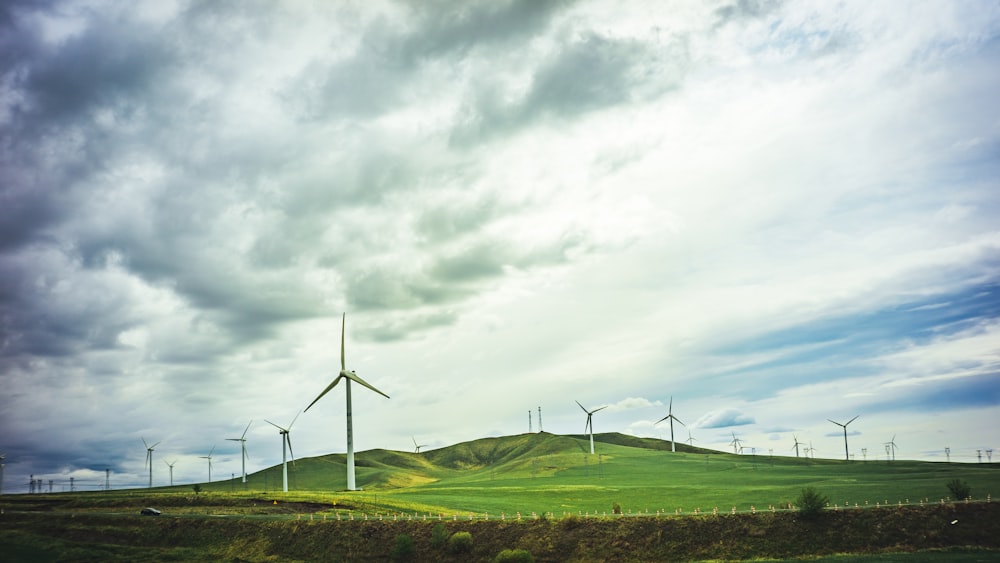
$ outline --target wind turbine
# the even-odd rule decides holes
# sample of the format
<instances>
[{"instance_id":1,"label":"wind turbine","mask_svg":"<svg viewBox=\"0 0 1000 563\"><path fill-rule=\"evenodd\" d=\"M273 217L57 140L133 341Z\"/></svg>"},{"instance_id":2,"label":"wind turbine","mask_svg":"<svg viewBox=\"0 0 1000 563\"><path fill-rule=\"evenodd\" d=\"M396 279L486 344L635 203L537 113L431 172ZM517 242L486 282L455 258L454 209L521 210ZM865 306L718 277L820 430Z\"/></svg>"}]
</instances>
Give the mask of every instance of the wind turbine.
<instances>
[{"instance_id":1,"label":"wind turbine","mask_svg":"<svg viewBox=\"0 0 1000 563\"><path fill-rule=\"evenodd\" d=\"M246 483L246 475L245 462L248 457L245 444L246 442L245 436L249 428L252 423L252 418L240 438L230 438L225 440L230 441L237 441L241 443L242 454L241 458L242 466L242 483Z\"/></svg>"},{"instance_id":2,"label":"wind turbine","mask_svg":"<svg viewBox=\"0 0 1000 563\"><path fill-rule=\"evenodd\" d=\"M688 437L687 441L689 444L689 445L693 447L693 441L695 441L695 440L692 436L689 429L688 430Z\"/></svg>"},{"instance_id":3,"label":"wind turbine","mask_svg":"<svg viewBox=\"0 0 1000 563\"><path fill-rule=\"evenodd\" d=\"M585 426L585 434L589 429L590 445L590 454L594 455L595 451L594 450L593 430L592 421L592 415L597 412L607 407L608 406L603 406L599 408L592 411L589 411L585 408L577 401L575 401L580 407L587 415L587 420Z\"/></svg>"},{"instance_id":4,"label":"wind turbine","mask_svg":"<svg viewBox=\"0 0 1000 563\"><path fill-rule=\"evenodd\" d=\"M211 480L212 458L212 453L214 453L214 444L210 452L207 456L199 456L200 458L208 460L208 481L210 484Z\"/></svg>"},{"instance_id":5,"label":"wind turbine","mask_svg":"<svg viewBox=\"0 0 1000 563\"><path fill-rule=\"evenodd\" d=\"M797 437L797 436L793 434L794 441L794 445L793 448L795 449L797 459L799 456L799 446L803 443L798 442Z\"/></svg>"},{"instance_id":6,"label":"wind turbine","mask_svg":"<svg viewBox=\"0 0 1000 563\"><path fill-rule=\"evenodd\" d=\"M682 422L672 414L672 397L671 395L669 407L668 415L663 418L655 423L658 424L666 420L670 420L671 442L671 452L676 452L675 448L673 426L673 422L676 421L683 426L685 426L683 422Z\"/></svg>"},{"instance_id":7,"label":"wind turbine","mask_svg":"<svg viewBox=\"0 0 1000 563\"><path fill-rule=\"evenodd\" d=\"M415 453L420 453L420 450L422 447L426 447L426 445L418 445L414 437L410 437L413 441L415 448L414 454Z\"/></svg>"},{"instance_id":8,"label":"wind turbine","mask_svg":"<svg viewBox=\"0 0 1000 563\"><path fill-rule=\"evenodd\" d=\"M344 349L344 345L346 322L346 312L342 319L341 362L341 370L339 374L313 401L304 411L307 411L321 398L342 380L345 380L346 408L347 448L347 490L356 490L355 481L355 471L352 416L351 387L350 383L353 381L389 399L389 396L368 383L358 376L353 370L349 371L346 368Z\"/></svg>"},{"instance_id":9,"label":"wind turbine","mask_svg":"<svg viewBox=\"0 0 1000 563\"><path fill-rule=\"evenodd\" d=\"M4 472L5 464L2 463L5 458L5 454L0 454L0 495L2 495L3 489L3 476Z\"/></svg>"},{"instance_id":10,"label":"wind turbine","mask_svg":"<svg viewBox=\"0 0 1000 563\"><path fill-rule=\"evenodd\" d=\"M301 412L301 410L293 419L286 429L266 420L265 421L279 429L279 434L282 440L282 450L283 448L282 461L283 492L288 492L287 462L286 459L286 444L288 453L291 453L293 464L294 462L294 456L290 440L290 430L292 426Z\"/></svg>"},{"instance_id":11,"label":"wind turbine","mask_svg":"<svg viewBox=\"0 0 1000 563\"><path fill-rule=\"evenodd\" d=\"M736 437L734 432L732 432L733 438L733 440L728 444L733 446L734 448L734 454L738 453L738 449L742 449L742 443L740 439Z\"/></svg>"},{"instance_id":12,"label":"wind turbine","mask_svg":"<svg viewBox=\"0 0 1000 563\"><path fill-rule=\"evenodd\" d=\"M149 483L148 487L151 488L152 486L152 453L156 446L161 442L157 442L150 446L148 445L142 436L141 438L147 451L145 463L149 468Z\"/></svg>"},{"instance_id":13,"label":"wind turbine","mask_svg":"<svg viewBox=\"0 0 1000 563\"><path fill-rule=\"evenodd\" d=\"M176 460L173 462L169 463L165 461L163 462L169 467L170 477L170 486L173 486L173 468L176 462Z\"/></svg>"},{"instance_id":14,"label":"wind turbine","mask_svg":"<svg viewBox=\"0 0 1000 563\"><path fill-rule=\"evenodd\" d=\"M847 433L846 429L848 425L859 417L859 414L847 422L842 424L838 422L829 419L827 420L843 428L844 437L845 445L845 459L849 461L850 459L848 448Z\"/></svg>"},{"instance_id":15,"label":"wind turbine","mask_svg":"<svg viewBox=\"0 0 1000 563\"><path fill-rule=\"evenodd\" d=\"M891 460L894 461L895 459L895 450L897 449L897 445L894 442L895 436L894 434L892 438L889 442L885 443L887 450L890 450Z\"/></svg>"}]
</instances>

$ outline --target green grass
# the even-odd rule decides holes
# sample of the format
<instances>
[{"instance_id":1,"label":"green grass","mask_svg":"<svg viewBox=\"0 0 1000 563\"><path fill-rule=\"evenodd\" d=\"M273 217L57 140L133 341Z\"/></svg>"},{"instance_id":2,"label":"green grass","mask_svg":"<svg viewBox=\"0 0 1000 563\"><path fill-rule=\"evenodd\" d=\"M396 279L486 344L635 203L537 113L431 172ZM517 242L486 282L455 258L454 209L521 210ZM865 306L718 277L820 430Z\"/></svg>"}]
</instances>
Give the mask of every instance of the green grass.
<instances>
[{"instance_id":1,"label":"green grass","mask_svg":"<svg viewBox=\"0 0 1000 563\"><path fill-rule=\"evenodd\" d=\"M933 503L949 498L946 483L957 476L971 484L973 498L982 499L1000 489L1000 470L991 464L953 464L907 461L869 463L784 457L737 455L679 445L676 453L669 452L669 442L614 434L595 434L597 455L590 455L588 441L582 436L563 436L541 433L478 440L420 454L381 450L366 451L357 455L358 482L364 491L345 492L344 455L336 454L299 460L290 470L291 498L310 498L368 510L455 514L546 513L609 513L615 501L628 513L718 511L782 508L795 500L803 487L812 486L840 507ZM273 489L280 484L280 466L249 475L249 489L259 491L266 480ZM240 491L243 485L226 481L201 485L205 490L217 492Z\"/></svg>"}]
</instances>

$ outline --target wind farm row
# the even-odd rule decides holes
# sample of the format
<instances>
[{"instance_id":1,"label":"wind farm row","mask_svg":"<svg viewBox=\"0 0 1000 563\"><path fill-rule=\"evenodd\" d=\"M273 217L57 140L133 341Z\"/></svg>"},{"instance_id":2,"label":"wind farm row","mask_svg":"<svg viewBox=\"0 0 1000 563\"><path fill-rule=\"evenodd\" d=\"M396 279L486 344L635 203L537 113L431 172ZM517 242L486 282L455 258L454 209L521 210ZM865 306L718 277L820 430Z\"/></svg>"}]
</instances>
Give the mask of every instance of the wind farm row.
<instances>
[{"instance_id":1,"label":"wind farm row","mask_svg":"<svg viewBox=\"0 0 1000 563\"><path fill-rule=\"evenodd\" d=\"M356 480L352 393L352 381L388 399L388 395L363 379L353 370L347 370L345 349L346 313L342 317L342 325L339 373L304 409L295 415L286 427L265 419L265 422L278 430L282 446L282 490L288 493L288 461L295 463L291 440L291 429L302 413L307 412L340 383L344 383L346 407L346 490L351 491L359 490ZM605 409L608 405L593 409L588 409L578 401L573 400L586 415L584 435L589 438L589 454L595 455L594 428L593 420L595 414ZM247 434L253 423L252 419L239 437L225 438L225 441L240 442L241 482L247 484ZM144 437L140 437L146 452L143 469L148 471L147 488L154 487L154 453L161 440L150 444ZM658 425L665 422L669 424L671 452L677 452L674 430L674 423L687 427L673 412L673 398L671 395L666 416L651 424ZM844 442L844 460L855 461L856 456L849 448L848 427L861 416L857 415L843 423L830 419L826 420L842 429ZM816 449L811 442L801 442L797 434L793 434L794 441L789 451L794 450L797 459L803 452L806 458L814 458ZM746 445L732 430L732 439L728 444L738 456L748 450L756 456L758 448ZM895 434L890 440L881 444L885 449L885 461L894 461L898 447ZM213 459L216 449L213 445L208 453L197 458L206 460L208 482L212 482ZM43 488L42 479L36 479L33 474L27 487L30 492L41 492ZM177 460L163 462L169 470L169 486L175 485L173 473ZM988 462L992 461L992 448L977 449L977 458L980 463L985 452ZM0 495L3 491L4 456L0 455ZM414 453L419 454L426 444L419 444L413 436ZM861 448L862 461L868 462L868 448ZM688 428L688 437L685 441L692 447L695 439ZM945 447L944 451L947 461L951 462L951 448ZM110 470L106 470L104 488L110 488L108 474ZM538 407L538 425L541 432L541 407ZM529 409L529 434L531 430L531 413ZM768 448L768 455L774 455L774 448ZM70 490L75 486L71 478ZM48 488L52 490L52 479Z\"/></svg>"}]
</instances>

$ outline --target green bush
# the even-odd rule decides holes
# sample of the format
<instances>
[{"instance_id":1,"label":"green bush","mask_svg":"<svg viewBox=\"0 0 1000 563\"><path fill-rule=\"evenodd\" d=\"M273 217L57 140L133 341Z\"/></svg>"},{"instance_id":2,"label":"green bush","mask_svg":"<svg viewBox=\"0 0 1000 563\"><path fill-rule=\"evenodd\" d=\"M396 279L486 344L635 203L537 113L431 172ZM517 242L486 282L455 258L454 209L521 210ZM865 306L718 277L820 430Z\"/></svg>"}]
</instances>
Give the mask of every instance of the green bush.
<instances>
[{"instance_id":1,"label":"green bush","mask_svg":"<svg viewBox=\"0 0 1000 563\"><path fill-rule=\"evenodd\" d=\"M466 553L471 551L472 547L472 537L471 532L463 531L453 533L448 540L448 548L451 553Z\"/></svg>"},{"instance_id":2,"label":"green bush","mask_svg":"<svg viewBox=\"0 0 1000 563\"><path fill-rule=\"evenodd\" d=\"M614 501L612 509L613 510L613 514L622 514L622 511L620 503Z\"/></svg>"},{"instance_id":3,"label":"green bush","mask_svg":"<svg viewBox=\"0 0 1000 563\"><path fill-rule=\"evenodd\" d=\"M802 490L800 497L795 501L800 513L804 518L815 518L819 516L829 502L829 499L811 487L807 487Z\"/></svg>"},{"instance_id":4,"label":"green bush","mask_svg":"<svg viewBox=\"0 0 1000 563\"><path fill-rule=\"evenodd\" d=\"M971 488L966 481L955 478L948 482L947 486L953 497L957 500L963 500L971 497Z\"/></svg>"},{"instance_id":5,"label":"green bush","mask_svg":"<svg viewBox=\"0 0 1000 563\"><path fill-rule=\"evenodd\" d=\"M414 554L414 543L412 537L407 534L401 534L396 537L395 544L391 552L391 559L394 561L408 561L412 559Z\"/></svg>"},{"instance_id":6,"label":"green bush","mask_svg":"<svg viewBox=\"0 0 1000 563\"><path fill-rule=\"evenodd\" d=\"M439 549L444 547L448 540L448 533L444 524L438 523L433 528L431 536L431 543L432 547Z\"/></svg>"},{"instance_id":7,"label":"green bush","mask_svg":"<svg viewBox=\"0 0 1000 563\"><path fill-rule=\"evenodd\" d=\"M498 554L493 560L494 563L534 563L534 559L529 551L522 549L505 549Z\"/></svg>"}]
</instances>

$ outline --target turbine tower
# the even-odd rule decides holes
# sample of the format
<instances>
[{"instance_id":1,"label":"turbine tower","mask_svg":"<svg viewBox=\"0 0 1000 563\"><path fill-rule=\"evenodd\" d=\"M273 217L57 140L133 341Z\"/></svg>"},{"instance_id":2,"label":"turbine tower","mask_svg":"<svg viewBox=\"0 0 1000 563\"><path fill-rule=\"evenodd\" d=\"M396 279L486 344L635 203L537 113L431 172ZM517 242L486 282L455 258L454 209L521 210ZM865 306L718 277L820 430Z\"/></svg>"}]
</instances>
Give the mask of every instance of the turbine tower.
<instances>
[{"instance_id":1,"label":"turbine tower","mask_svg":"<svg viewBox=\"0 0 1000 563\"><path fill-rule=\"evenodd\" d=\"M845 459L849 461L850 459L848 448L847 433L846 429L848 425L859 417L859 414L847 422L842 424L838 422L829 419L827 420L843 428L844 437L845 445Z\"/></svg>"},{"instance_id":2,"label":"turbine tower","mask_svg":"<svg viewBox=\"0 0 1000 563\"><path fill-rule=\"evenodd\" d=\"M415 453L419 454L421 448L426 447L426 445L420 445L416 442L415 437L411 437L412 440L415 447L414 453Z\"/></svg>"},{"instance_id":3,"label":"turbine tower","mask_svg":"<svg viewBox=\"0 0 1000 563\"><path fill-rule=\"evenodd\" d=\"M199 456L200 458L208 460L208 481L210 484L211 480L212 458L212 453L214 453L214 444L210 451L210 453L206 456Z\"/></svg>"},{"instance_id":4,"label":"turbine tower","mask_svg":"<svg viewBox=\"0 0 1000 563\"><path fill-rule=\"evenodd\" d=\"M896 435L894 434L891 440L885 443L885 445L891 457L890 456L891 461L895 461L895 452L898 447L894 441Z\"/></svg>"},{"instance_id":5,"label":"turbine tower","mask_svg":"<svg viewBox=\"0 0 1000 563\"><path fill-rule=\"evenodd\" d=\"M686 440L689 444L689 445L693 447L693 441L695 441L695 440L691 434L689 428L688 431L688 439Z\"/></svg>"},{"instance_id":6,"label":"turbine tower","mask_svg":"<svg viewBox=\"0 0 1000 563\"><path fill-rule=\"evenodd\" d=\"M5 454L0 454L0 496L3 492L3 476L4 472L5 464L2 463L5 458Z\"/></svg>"},{"instance_id":7,"label":"turbine tower","mask_svg":"<svg viewBox=\"0 0 1000 563\"><path fill-rule=\"evenodd\" d=\"M156 447L160 442L155 443L151 446L148 445L142 436L141 438L147 451L145 463L149 468L149 483L148 487L151 488L152 486L152 453Z\"/></svg>"},{"instance_id":8,"label":"turbine tower","mask_svg":"<svg viewBox=\"0 0 1000 563\"><path fill-rule=\"evenodd\" d=\"M798 442L797 437L797 436L793 434L794 441L794 445L793 448L795 449L797 459L799 456L799 447L802 443Z\"/></svg>"},{"instance_id":9,"label":"turbine tower","mask_svg":"<svg viewBox=\"0 0 1000 563\"><path fill-rule=\"evenodd\" d=\"M176 462L176 460L173 462L169 463L165 461L163 462L169 467L170 479L170 486L173 486L173 469Z\"/></svg>"},{"instance_id":10,"label":"turbine tower","mask_svg":"<svg viewBox=\"0 0 1000 563\"><path fill-rule=\"evenodd\" d=\"M672 397L671 395L669 407L668 415L663 418L656 423L657 424L666 420L670 420L671 442L671 452L676 452L675 448L673 426L674 420L683 426L685 426L683 422L682 422L672 414Z\"/></svg>"},{"instance_id":11,"label":"turbine tower","mask_svg":"<svg viewBox=\"0 0 1000 563\"><path fill-rule=\"evenodd\" d=\"M357 490L355 484L355 471L351 392L351 380L389 399L389 396L368 383L358 376L353 370L349 371L346 368L344 345L346 322L346 312L342 319L341 362L341 370L338 376L316 398L305 410L306 411L343 379L345 383L346 405L347 451L347 489L351 491Z\"/></svg>"},{"instance_id":12,"label":"turbine tower","mask_svg":"<svg viewBox=\"0 0 1000 563\"><path fill-rule=\"evenodd\" d=\"M733 440L728 444L734 446L734 454L737 454L743 448L742 443L740 439L736 437L734 432L732 432Z\"/></svg>"},{"instance_id":13,"label":"turbine tower","mask_svg":"<svg viewBox=\"0 0 1000 563\"><path fill-rule=\"evenodd\" d=\"M595 453L594 448L592 418L593 414L607 407L605 406L601 407L592 411L589 411L585 408L577 401L575 401L582 410L587 414L587 418L585 426L585 432L589 431L590 445L590 454L592 455Z\"/></svg>"},{"instance_id":14,"label":"turbine tower","mask_svg":"<svg viewBox=\"0 0 1000 563\"><path fill-rule=\"evenodd\" d=\"M294 456L290 440L290 430L292 426L301 412L301 410L293 419L286 429L266 420L265 421L279 429L279 434L282 440L282 465L283 487L283 492L288 492L287 460L286 455L286 444L287 446L287 452L291 454L293 463L294 463Z\"/></svg>"},{"instance_id":15,"label":"turbine tower","mask_svg":"<svg viewBox=\"0 0 1000 563\"><path fill-rule=\"evenodd\" d=\"M240 438L230 438L225 440L230 441L237 441L241 443L242 457L241 455L242 469L242 483L246 483L246 473L245 462L248 457L245 444L246 442L245 436L249 428L252 423L252 418Z\"/></svg>"}]
</instances>

